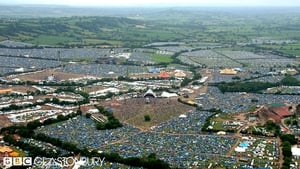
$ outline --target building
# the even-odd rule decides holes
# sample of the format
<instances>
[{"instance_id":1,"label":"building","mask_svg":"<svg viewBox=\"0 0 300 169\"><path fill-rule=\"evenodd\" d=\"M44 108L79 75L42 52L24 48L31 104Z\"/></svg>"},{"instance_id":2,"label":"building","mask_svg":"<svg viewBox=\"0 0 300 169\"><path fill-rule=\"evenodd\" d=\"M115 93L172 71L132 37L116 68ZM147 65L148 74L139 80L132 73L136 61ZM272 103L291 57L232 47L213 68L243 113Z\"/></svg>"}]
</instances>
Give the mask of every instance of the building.
<instances>
[{"instance_id":1,"label":"building","mask_svg":"<svg viewBox=\"0 0 300 169\"><path fill-rule=\"evenodd\" d=\"M297 74L298 73L296 69L293 69L290 68L280 71L281 74L286 75L292 75L292 76Z\"/></svg>"},{"instance_id":2,"label":"building","mask_svg":"<svg viewBox=\"0 0 300 169\"><path fill-rule=\"evenodd\" d=\"M281 120L292 115L294 115L289 111L287 106L273 107L268 107L264 106L258 110L257 113L258 117L263 120L265 121L270 120L274 121L273 122L278 124L281 123Z\"/></svg>"},{"instance_id":3,"label":"building","mask_svg":"<svg viewBox=\"0 0 300 169\"><path fill-rule=\"evenodd\" d=\"M0 94L8 94L12 92L12 89L10 88L0 88Z\"/></svg>"},{"instance_id":4,"label":"building","mask_svg":"<svg viewBox=\"0 0 300 169\"><path fill-rule=\"evenodd\" d=\"M148 72L151 73L159 73L160 71L160 69L158 68L148 68Z\"/></svg>"},{"instance_id":5,"label":"building","mask_svg":"<svg viewBox=\"0 0 300 169\"><path fill-rule=\"evenodd\" d=\"M289 111L287 106L280 106L282 107L277 107L269 108L270 111L280 117L281 119L284 118L294 115Z\"/></svg>"},{"instance_id":6,"label":"building","mask_svg":"<svg viewBox=\"0 0 300 169\"><path fill-rule=\"evenodd\" d=\"M220 74L225 75L236 75L237 73L238 72L234 69L225 68L225 69L220 70Z\"/></svg>"}]
</instances>

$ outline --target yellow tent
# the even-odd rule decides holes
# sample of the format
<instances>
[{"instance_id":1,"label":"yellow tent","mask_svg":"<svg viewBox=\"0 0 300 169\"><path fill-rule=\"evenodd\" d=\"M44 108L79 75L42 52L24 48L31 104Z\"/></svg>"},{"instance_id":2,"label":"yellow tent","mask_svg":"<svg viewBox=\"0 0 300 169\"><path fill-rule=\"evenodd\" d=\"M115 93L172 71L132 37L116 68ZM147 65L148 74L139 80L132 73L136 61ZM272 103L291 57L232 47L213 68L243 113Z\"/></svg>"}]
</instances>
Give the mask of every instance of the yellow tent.
<instances>
[{"instance_id":1,"label":"yellow tent","mask_svg":"<svg viewBox=\"0 0 300 169\"><path fill-rule=\"evenodd\" d=\"M0 153L7 153L5 152L10 153L13 151L10 147L6 146L2 146L1 148L0 146Z\"/></svg>"}]
</instances>

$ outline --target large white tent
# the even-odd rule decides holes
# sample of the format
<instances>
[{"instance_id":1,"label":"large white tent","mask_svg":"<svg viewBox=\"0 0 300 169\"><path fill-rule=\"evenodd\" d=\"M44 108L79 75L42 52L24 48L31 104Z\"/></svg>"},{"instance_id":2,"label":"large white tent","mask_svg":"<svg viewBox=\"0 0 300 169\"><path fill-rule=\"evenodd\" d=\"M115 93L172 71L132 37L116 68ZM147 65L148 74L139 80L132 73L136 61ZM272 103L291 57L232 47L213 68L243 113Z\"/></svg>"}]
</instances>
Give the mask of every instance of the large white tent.
<instances>
[{"instance_id":1,"label":"large white tent","mask_svg":"<svg viewBox=\"0 0 300 169\"><path fill-rule=\"evenodd\" d=\"M292 154L294 157L298 157L299 159L300 155L300 148L296 147L298 146L294 146L291 148Z\"/></svg>"},{"instance_id":2,"label":"large white tent","mask_svg":"<svg viewBox=\"0 0 300 169\"><path fill-rule=\"evenodd\" d=\"M175 97L179 96L175 93L170 93L163 91L161 95L161 97L167 98L171 97Z\"/></svg>"},{"instance_id":3,"label":"large white tent","mask_svg":"<svg viewBox=\"0 0 300 169\"><path fill-rule=\"evenodd\" d=\"M246 148L240 147L236 147L235 150L237 152L241 152L239 153L246 152Z\"/></svg>"}]
</instances>

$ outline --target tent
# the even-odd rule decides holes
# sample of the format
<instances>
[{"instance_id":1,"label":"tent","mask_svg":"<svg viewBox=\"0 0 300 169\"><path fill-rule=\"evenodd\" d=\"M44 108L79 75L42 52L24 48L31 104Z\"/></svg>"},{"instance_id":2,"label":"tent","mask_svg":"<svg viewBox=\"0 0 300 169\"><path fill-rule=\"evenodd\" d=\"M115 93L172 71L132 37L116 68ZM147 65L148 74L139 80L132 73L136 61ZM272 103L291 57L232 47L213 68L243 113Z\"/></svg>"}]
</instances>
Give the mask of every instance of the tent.
<instances>
[{"instance_id":1,"label":"tent","mask_svg":"<svg viewBox=\"0 0 300 169\"><path fill-rule=\"evenodd\" d=\"M167 98L171 97L175 97L179 96L175 93L170 93L163 91L161 95L161 97Z\"/></svg>"},{"instance_id":2,"label":"tent","mask_svg":"<svg viewBox=\"0 0 300 169\"><path fill-rule=\"evenodd\" d=\"M236 146L235 151L240 153L245 152L246 152L246 149L241 147L237 147Z\"/></svg>"},{"instance_id":3,"label":"tent","mask_svg":"<svg viewBox=\"0 0 300 169\"><path fill-rule=\"evenodd\" d=\"M151 73L159 73L160 71L160 69L158 68L152 68L147 70Z\"/></svg>"},{"instance_id":4,"label":"tent","mask_svg":"<svg viewBox=\"0 0 300 169\"><path fill-rule=\"evenodd\" d=\"M300 148L296 147L298 146L294 146L291 148L292 154L292 155L296 157L300 157Z\"/></svg>"},{"instance_id":5,"label":"tent","mask_svg":"<svg viewBox=\"0 0 300 169\"><path fill-rule=\"evenodd\" d=\"M175 77L179 77L182 78L186 77L186 74L184 72L180 71L176 73L175 72Z\"/></svg>"},{"instance_id":6,"label":"tent","mask_svg":"<svg viewBox=\"0 0 300 169\"><path fill-rule=\"evenodd\" d=\"M164 71L160 73L159 77L162 78L169 78L171 76L166 72Z\"/></svg>"},{"instance_id":7,"label":"tent","mask_svg":"<svg viewBox=\"0 0 300 169\"><path fill-rule=\"evenodd\" d=\"M6 146L2 146L1 148L0 146L0 153L9 153L13 151L10 147Z\"/></svg>"},{"instance_id":8,"label":"tent","mask_svg":"<svg viewBox=\"0 0 300 169\"><path fill-rule=\"evenodd\" d=\"M226 132L224 131L220 131L216 133L218 134L216 135L226 135Z\"/></svg>"},{"instance_id":9,"label":"tent","mask_svg":"<svg viewBox=\"0 0 300 169\"><path fill-rule=\"evenodd\" d=\"M246 148L249 146L249 143L245 141L241 143L240 142L239 147Z\"/></svg>"},{"instance_id":10,"label":"tent","mask_svg":"<svg viewBox=\"0 0 300 169\"><path fill-rule=\"evenodd\" d=\"M155 98L156 96L156 94L150 89L148 90L147 91L144 95L144 97L151 97Z\"/></svg>"},{"instance_id":11,"label":"tent","mask_svg":"<svg viewBox=\"0 0 300 169\"><path fill-rule=\"evenodd\" d=\"M178 117L181 118L185 118L188 117L184 114L182 114Z\"/></svg>"}]
</instances>

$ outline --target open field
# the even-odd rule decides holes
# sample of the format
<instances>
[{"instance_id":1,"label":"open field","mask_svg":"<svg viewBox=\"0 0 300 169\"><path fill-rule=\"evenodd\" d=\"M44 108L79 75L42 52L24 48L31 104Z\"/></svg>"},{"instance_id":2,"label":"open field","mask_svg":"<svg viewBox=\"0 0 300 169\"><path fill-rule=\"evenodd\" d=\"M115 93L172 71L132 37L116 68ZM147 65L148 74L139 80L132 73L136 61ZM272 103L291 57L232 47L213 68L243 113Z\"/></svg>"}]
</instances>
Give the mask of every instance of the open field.
<instances>
[{"instance_id":1,"label":"open field","mask_svg":"<svg viewBox=\"0 0 300 169\"><path fill-rule=\"evenodd\" d=\"M121 105L113 107L114 111L114 115L120 120L143 129L148 129L153 126L160 124L162 122L164 122L176 117L177 117L181 114L190 110L194 109L193 107L182 104L178 102L176 98L175 99L169 98L171 99L162 99L158 98L151 100L149 104L146 104L144 98L138 98L134 99L125 100L118 102ZM149 122L145 122L144 119L144 115L149 115L151 119L151 121Z\"/></svg>"},{"instance_id":2,"label":"open field","mask_svg":"<svg viewBox=\"0 0 300 169\"><path fill-rule=\"evenodd\" d=\"M12 78L18 78L23 81L34 81L47 80L49 76L53 76L58 80L68 80L74 78L78 78L83 77L86 75L74 74L61 72L53 70L44 70L46 71L35 72L22 75L17 75Z\"/></svg>"},{"instance_id":3,"label":"open field","mask_svg":"<svg viewBox=\"0 0 300 169\"><path fill-rule=\"evenodd\" d=\"M151 57L155 62L160 63L168 63L172 62L171 56L169 55L162 55L154 54L156 55L152 55Z\"/></svg>"},{"instance_id":4,"label":"open field","mask_svg":"<svg viewBox=\"0 0 300 169\"><path fill-rule=\"evenodd\" d=\"M296 9L283 9L278 12L278 9L269 8L265 9L249 9L241 11L239 8L209 9L199 8L191 9L187 9L183 12L180 8L171 10L170 9L147 9L145 13L139 11L140 15L133 15L134 11L120 10L117 12L122 14L117 17L110 13L117 13L113 10L103 9L82 9L82 14L76 17L58 17L51 12L51 9L45 9L46 13L50 11L51 16L46 20L39 18L27 16L25 19L17 17L13 20L6 18L7 10L15 11L16 16L20 11L13 9L3 9L1 21L0 34L0 39L4 40L7 39L35 44L36 45L52 45L62 47L78 46L99 47L140 47L153 42L183 42L197 48L202 46L199 41L207 43L231 44L232 45L240 44L257 45L256 47L271 50L289 55L299 55L299 43L300 35L298 14ZM60 16L68 15L71 13L64 13L62 7ZM70 8L69 11L78 10ZM39 15L46 15L44 12Z\"/></svg>"}]
</instances>

